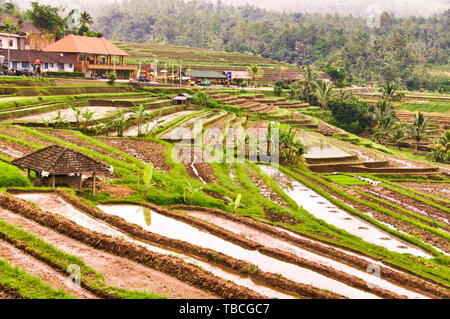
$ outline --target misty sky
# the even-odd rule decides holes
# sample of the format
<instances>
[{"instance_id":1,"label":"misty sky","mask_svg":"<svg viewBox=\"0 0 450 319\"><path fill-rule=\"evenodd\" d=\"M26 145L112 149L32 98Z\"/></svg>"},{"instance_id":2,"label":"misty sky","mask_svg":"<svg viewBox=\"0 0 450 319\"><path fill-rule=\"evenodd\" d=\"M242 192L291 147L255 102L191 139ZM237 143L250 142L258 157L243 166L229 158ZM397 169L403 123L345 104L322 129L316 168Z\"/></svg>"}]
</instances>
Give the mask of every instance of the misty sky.
<instances>
[{"instance_id":1,"label":"misty sky","mask_svg":"<svg viewBox=\"0 0 450 319\"><path fill-rule=\"evenodd\" d=\"M351 14L361 16L365 16L368 8L376 5L379 10L389 12L399 17L415 15L428 16L446 11L450 8L450 0L221 0L225 4L241 5L247 3L264 8L279 11L312 12ZM54 5L64 5L68 7L78 7L84 10L103 4L117 2L122 0L34 0L43 3L48 3ZM14 0L22 7L33 0ZM211 0L215 2L218 0Z\"/></svg>"}]
</instances>

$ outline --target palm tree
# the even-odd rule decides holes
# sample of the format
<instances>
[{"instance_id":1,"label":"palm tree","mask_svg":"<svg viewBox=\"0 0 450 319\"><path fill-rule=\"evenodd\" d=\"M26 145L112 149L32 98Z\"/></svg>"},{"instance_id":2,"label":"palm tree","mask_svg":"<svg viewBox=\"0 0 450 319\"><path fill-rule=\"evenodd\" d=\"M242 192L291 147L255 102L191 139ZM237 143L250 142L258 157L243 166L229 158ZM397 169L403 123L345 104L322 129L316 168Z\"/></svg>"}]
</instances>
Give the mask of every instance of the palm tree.
<instances>
[{"instance_id":1,"label":"palm tree","mask_svg":"<svg viewBox=\"0 0 450 319\"><path fill-rule=\"evenodd\" d=\"M302 92L303 100L308 103L310 102L310 96L311 94L315 89L317 85L318 77L318 75L316 71L312 69L312 67L308 65L304 70L304 76L302 88Z\"/></svg>"},{"instance_id":2,"label":"palm tree","mask_svg":"<svg viewBox=\"0 0 450 319\"><path fill-rule=\"evenodd\" d=\"M252 83L253 81L254 83L257 78L261 78L264 74L264 71L257 65L253 65L249 67L247 67L247 71L252 79Z\"/></svg>"},{"instance_id":3,"label":"palm tree","mask_svg":"<svg viewBox=\"0 0 450 319\"><path fill-rule=\"evenodd\" d=\"M392 117L385 117L381 119L380 119L378 123L378 126L375 132L374 137L379 144L383 139L383 138L388 137L391 132L395 127L397 123L396 119Z\"/></svg>"},{"instance_id":4,"label":"palm tree","mask_svg":"<svg viewBox=\"0 0 450 319\"><path fill-rule=\"evenodd\" d=\"M408 136L416 142L415 147L415 151L419 150L418 149L419 142L423 140L426 136L430 134L430 130L429 132L427 125L428 126L429 117L424 116L422 112L418 112L415 116L414 122L408 126Z\"/></svg>"},{"instance_id":5,"label":"palm tree","mask_svg":"<svg viewBox=\"0 0 450 319\"><path fill-rule=\"evenodd\" d=\"M376 104L374 108L370 111L370 115L375 126L376 125L383 119L388 118L390 117L395 118L396 118L395 107L390 104L389 104L387 100L383 100L383 101Z\"/></svg>"},{"instance_id":6,"label":"palm tree","mask_svg":"<svg viewBox=\"0 0 450 319\"><path fill-rule=\"evenodd\" d=\"M405 141L403 140L407 139L407 136L405 136L405 125L402 123L398 124L396 124L393 129L389 132L389 141L393 143L399 150L401 150L400 146L400 142Z\"/></svg>"},{"instance_id":7,"label":"palm tree","mask_svg":"<svg viewBox=\"0 0 450 319\"><path fill-rule=\"evenodd\" d=\"M337 95L338 98L344 100L350 100L353 96L353 92L351 90L347 90L339 89L336 95Z\"/></svg>"},{"instance_id":8,"label":"palm tree","mask_svg":"<svg viewBox=\"0 0 450 319\"><path fill-rule=\"evenodd\" d=\"M289 68L283 66L279 68L281 69L280 70L281 78L284 79L287 71L288 69Z\"/></svg>"},{"instance_id":9,"label":"palm tree","mask_svg":"<svg viewBox=\"0 0 450 319\"><path fill-rule=\"evenodd\" d=\"M382 99L387 101L388 105L389 104L393 101L399 101L404 97L404 93L400 92L398 92L399 88L398 84L393 81L389 81L380 86L379 92L381 92L382 98Z\"/></svg>"},{"instance_id":10,"label":"palm tree","mask_svg":"<svg viewBox=\"0 0 450 319\"><path fill-rule=\"evenodd\" d=\"M146 111L143 105L138 105L140 106L135 106L131 112L132 113L128 120L133 122L137 124L138 129L138 133L137 135L138 137L142 136L141 129L142 124L150 120L151 118L149 114Z\"/></svg>"},{"instance_id":11,"label":"palm tree","mask_svg":"<svg viewBox=\"0 0 450 319\"><path fill-rule=\"evenodd\" d=\"M318 100L322 107L322 119L324 118L326 109L327 109L328 104L332 98L333 96L333 84L330 82L320 81L316 89L315 94Z\"/></svg>"},{"instance_id":12,"label":"palm tree","mask_svg":"<svg viewBox=\"0 0 450 319\"><path fill-rule=\"evenodd\" d=\"M91 25L93 24L93 20L91 16L88 12L84 11L80 13L79 21L82 26Z\"/></svg>"}]
</instances>

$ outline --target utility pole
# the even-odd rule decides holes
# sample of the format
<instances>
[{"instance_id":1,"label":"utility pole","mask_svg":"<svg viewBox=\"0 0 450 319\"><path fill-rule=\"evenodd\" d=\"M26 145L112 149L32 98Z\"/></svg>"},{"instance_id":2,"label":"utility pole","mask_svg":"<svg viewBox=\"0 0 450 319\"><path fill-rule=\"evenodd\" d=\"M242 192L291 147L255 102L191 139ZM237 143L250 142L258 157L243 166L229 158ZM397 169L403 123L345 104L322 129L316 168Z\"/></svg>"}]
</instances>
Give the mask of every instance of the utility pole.
<instances>
[{"instance_id":1,"label":"utility pole","mask_svg":"<svg viewBox=\"0 0 450 319\"><path fill-rule=\"evenodd\" d=\"M156 83L157 75L157 65L158 61L155 55L154 57L154 80Z\"/></svg>"},{"instance_id":2,"label":"utility pole","mask_svg":"<svg viewBox=\"0 0 450 319\"><path fill-rule=\"evenodd\" d=\"M180 64L179 77L180 87L182 84L181 74L182 66L182 61L180 58Z\"/></svg>"}]
</instances>

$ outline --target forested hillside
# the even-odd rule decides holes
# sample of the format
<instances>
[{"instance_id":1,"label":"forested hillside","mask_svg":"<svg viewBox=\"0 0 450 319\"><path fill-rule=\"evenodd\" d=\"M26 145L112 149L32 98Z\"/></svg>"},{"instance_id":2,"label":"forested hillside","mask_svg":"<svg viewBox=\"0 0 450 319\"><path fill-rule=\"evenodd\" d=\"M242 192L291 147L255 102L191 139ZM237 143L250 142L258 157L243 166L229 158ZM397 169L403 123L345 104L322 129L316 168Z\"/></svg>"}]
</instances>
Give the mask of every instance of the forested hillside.
<instances>
[{"instance_id":1,"label":"forested hillside","mask_svg":"<svg viewBox=\"0 0 450 319\"><path fill-rule=\"evenodd\" d=\"M386 13L381 16L379 28L369 28L365 19L349 16L296 13L279 13L248 6L236 7L200 1L160 0L147 0L135 1L127 0L119 4L106 5L102 14L97 17L94 29L101 32L107 37L115 40L172 44L239 52L249 52L265 57L300 65L316 64L323 67L332 64L344 67L353 80L391 80L397 78L409 83L413 88L431 80L425 70L429 64L447 64L449 53L449 11L431 18L416 17L396 18Z\"/></svg>"}]
</instances>

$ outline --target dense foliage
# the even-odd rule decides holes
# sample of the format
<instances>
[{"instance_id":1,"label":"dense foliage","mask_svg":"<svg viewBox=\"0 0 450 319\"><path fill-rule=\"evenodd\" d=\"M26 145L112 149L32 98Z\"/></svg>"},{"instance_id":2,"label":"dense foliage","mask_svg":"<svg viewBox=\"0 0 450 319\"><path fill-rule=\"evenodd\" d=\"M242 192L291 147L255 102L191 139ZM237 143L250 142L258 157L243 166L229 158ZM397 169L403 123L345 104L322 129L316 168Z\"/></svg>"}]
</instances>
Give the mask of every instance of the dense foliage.
<instances>
[{"instance_id":1,"label":"dense foliage","mask_svg":"<svg viewBox=\"0 0 450 319\"><path fill-rule=\"evenodd\" d=\"M349 100L345 100L341 98L335 98L330 102L329 107L336 125L348 131L355 133L359 133L365 130L370 124L370 119L368 111L368 107L367 102L362 101L356 98L353 98Z\"/></svg>"},{"instance_id":2,"label":"dense foliage","mask_svg":"<svg viewBox=\"0 0 450 319\"><path fill-rule=\"evenodd\" d=\"M277 13L249 6L233 7L209 2L169 0L149 0L137 1L125 0L125 2L107 6L94 25L95 30L102 32L106 37L124 41L152 42L183 45L220 50L253 53L265 57L300 65L316 64L325 68L330 65L341 68L355 81L363 80L368 81L401 79L416 89L430 82L426 77L427 64L447 64L449 55L448 35L449 29L449 11L438 16L429 18L416 17L404 18L396 18L386 13L382 14L380 28L369 28L365 19L348 16L296 13Z\"/></svg>"}]
</instances>

